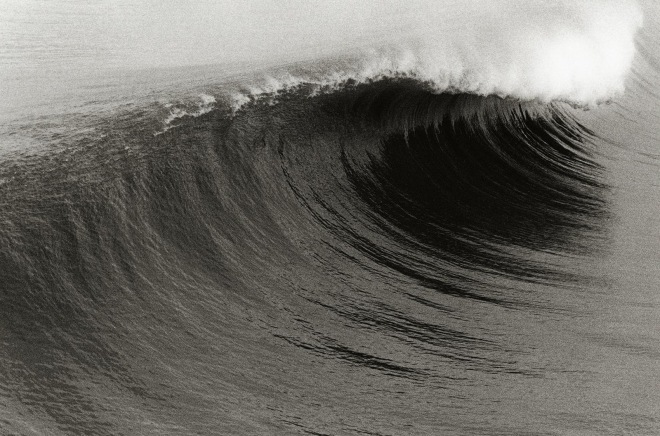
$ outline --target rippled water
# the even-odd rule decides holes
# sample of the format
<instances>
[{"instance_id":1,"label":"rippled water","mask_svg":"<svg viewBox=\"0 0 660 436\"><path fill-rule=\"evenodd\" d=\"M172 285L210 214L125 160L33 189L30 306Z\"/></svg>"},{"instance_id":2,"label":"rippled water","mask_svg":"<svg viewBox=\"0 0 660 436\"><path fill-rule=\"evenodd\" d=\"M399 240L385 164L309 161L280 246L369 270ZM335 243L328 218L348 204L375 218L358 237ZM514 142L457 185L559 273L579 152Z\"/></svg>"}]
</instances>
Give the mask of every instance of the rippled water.
<instances>
[{"instance_id":1,"label":"rippled water","mask_svg":"<svg viewBox=\"0 0 660 436\"><path fill-rule=\"evenodd\" d=\"M229 30L204 31L223 8L206 5L184 7L177 2L157 10L153 26L132 37L116 34L144 23L141 5L36 1L10 4L1 22L0 69L4 98L0 114L0 434L501 434L652 435L660 432L660 293L660 195L658 7L643 3L644 25L635 38L636 54L622 94L587 108L556 100L474 95L475 86L443 92L417 74L356 75L355 54L288 64L257 51L252 59L240 51L260 38L250 29L226 59L206 45L186 59L193 40L223 39ZM245 15L302 21L294 35L321 25L266 2L252 2L246 10L236 5L225 20L234 32ZM176 16L190 27L189 36L148 51L148 43ZM337 3L324 16L362 22L368 3L351 14ZM406 25L417 12L402 4L395 11ZM344 46L340 35L318 28L319 35L333 36L334 49ZM268 42L281 38L276 24L269 24ZM214 53L216 65L189 66ZM454 17L461 17L459 4L445 2ZM382 40L379 26L368 41ZM173 62L163 61L169 47Z\"/></svg>"}]
</instances>

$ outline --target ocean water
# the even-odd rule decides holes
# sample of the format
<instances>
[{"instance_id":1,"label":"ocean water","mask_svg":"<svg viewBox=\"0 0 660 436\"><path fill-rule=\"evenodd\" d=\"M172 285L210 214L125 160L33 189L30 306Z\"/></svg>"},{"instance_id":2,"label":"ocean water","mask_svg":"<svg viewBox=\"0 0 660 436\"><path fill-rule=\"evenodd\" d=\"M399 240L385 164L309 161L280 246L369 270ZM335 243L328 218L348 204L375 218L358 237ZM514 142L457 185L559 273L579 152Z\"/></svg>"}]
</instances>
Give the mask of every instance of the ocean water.
<instances>
[{"instance_id":1,"label":"ocean water","mask_svg":"<svg viewBox=\"0 0 660 436\"><path fill-rule=\"evenodd\" d=\"M552 1L309 1L87 2L72 0L4 0L0 17L0 435L622 435L660 435L660 8L654 0Z\"/></svg>"}]
</instances>

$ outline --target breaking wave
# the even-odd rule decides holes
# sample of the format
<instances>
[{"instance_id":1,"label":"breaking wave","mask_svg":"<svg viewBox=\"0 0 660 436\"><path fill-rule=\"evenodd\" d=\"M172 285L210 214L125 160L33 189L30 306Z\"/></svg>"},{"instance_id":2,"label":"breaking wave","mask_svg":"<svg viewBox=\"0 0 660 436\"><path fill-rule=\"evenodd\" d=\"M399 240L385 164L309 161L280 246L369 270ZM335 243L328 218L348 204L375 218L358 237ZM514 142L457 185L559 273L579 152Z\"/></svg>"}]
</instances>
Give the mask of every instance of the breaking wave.
<instances>
[{"instance_id":1,"label":"breaking wave","mask_svg":"<svg viewBox=\"0 0 660 436\"><path fill-rule=\"evenodd\" d=\"M346 83L364 83L381 79L407 77L426 83L435 93L467 93L485 96L492 95L524 100L554 101L561 100L581 105L592 105L621 94L635 52L634 37L642 22L642 13L634 2L618 1L590 2L555 2L533 1L519 4L497 1L491 4L469 3L464 6L459 17L452 17L442 2L420 2L412 9L425 12L413 17L387 17L398 22L392 36L365 43L363 48L340 51L335 57L300 68L283 68L249 87L244 94L236 97L238 106L256 95L276 93L302 85L312 85L318 90L334 90Z\"/></svg>"},{"instance_id":2,"label":"breaking wave","mask_svg":"<svg viewBox=\"0 0 660 436\"><path fill-rule=\"evenodd\" d=\"M29 140L40 147L15 147L0 159L0 422L10 433L117 434L327 434L435 433L446 427L457 432L505 434L537 431L540 418L551 431L571 432L585 423L564 419L572 410L557 402L554 416L533 403L551 391L558 399L573 382L551 385L556 378L589 377L593 367L576 369L555 357L566 336L577 343L571 354L593 345L572 323L591 296L606 293L610 284L591 264L609 248L612 192L598 145L604 141L584 118L623 92L635 52L634 37L642 16L633 2L477 2L452 11L442 2L414 2L414 14L395 14L399 1L390 0L369 12L363 3L347 20L357 25L344 35L336 34L336 13L316 11L327 20L310 39L331 38L334 50L256 72L242 70L217 79L184 74L184 86L169 76L160 89L134 99L92 96L69 112L9 122L0 133L18 143ZM511 409L488 397L490 383L503 392L512 385L539 388L530 404L511 400ZM494 407L508 419L487 421ZM294 28L288 50L302 45ZM408 414L389 426L404 403ZM515 422L522 410L531 421Z\"/></svg>"}]
</instances>

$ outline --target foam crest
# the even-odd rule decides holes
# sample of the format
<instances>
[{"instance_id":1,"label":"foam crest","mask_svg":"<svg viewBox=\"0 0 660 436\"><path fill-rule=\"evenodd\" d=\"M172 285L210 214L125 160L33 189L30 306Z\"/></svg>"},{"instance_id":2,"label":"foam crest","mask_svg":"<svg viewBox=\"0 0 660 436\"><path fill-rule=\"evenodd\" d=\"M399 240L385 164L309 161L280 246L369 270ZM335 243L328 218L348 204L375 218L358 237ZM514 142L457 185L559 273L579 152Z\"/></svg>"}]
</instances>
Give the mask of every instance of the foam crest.
<instances>
[{"instance_id":1,"label":"foam crest","mask_svg":"<svg viewBox=\"0 0 660 436\"><path fill-rule=\"evenodd\" d=\"M331 61L327 56L319 69L319 57L311 63L315 68L291 68L277 71L233 97L235 109L258 96L270 95L305 84L311 85L315 92L334 89L348 82L360 83L385 77L412 77L428 84L437 92L459 92L547 102L561 100L581 105L589 105L610 99L621 93L635 53L634 37L642 22L642 15L637 3L628 0L574 1L501 1L456 3L440 1L433 2L417 0L406 3L405 12L395 12L403 3L396 0L387 0L379 12L368 14L362 22L361 37L355 38L353 47L344 46ZM350 7L342 1L334 1L334 7ZM384 36L382 30L389 27L391 34ZM317 33L322 35L325 30L321 27ZM328 26L341 24L329 22Z\"/></svg>"},{"instance_id":2,"label":"foam crest","mask_svg":"<svg viewBox=\"0 0 660 436\"><path fill-rule=\"evenodd\" d=\"M212 111L215 107L216 100L213 96L205 94L199 94L199 101L194 103L181 106L169 103L164 106L170 111L168 116L163 123L168 126L175 120L188 116L197 117Z\"/></svg>"},{"instance_id":3,"label":"foam crest","mask_svg":"<svg viewBox=\"0 0 660 436\"><path fill-rule=\"evenodd\" d=\"M163 123L164 128L160 131L153 134L157 136L175 127L174 121L186 117L198 117L210 112L215 109L216 101L216 97L206 94L198 94L198 100L185 102L171 103L164 104L164 108L169 112Z\"/></svg>"}]
</instances>

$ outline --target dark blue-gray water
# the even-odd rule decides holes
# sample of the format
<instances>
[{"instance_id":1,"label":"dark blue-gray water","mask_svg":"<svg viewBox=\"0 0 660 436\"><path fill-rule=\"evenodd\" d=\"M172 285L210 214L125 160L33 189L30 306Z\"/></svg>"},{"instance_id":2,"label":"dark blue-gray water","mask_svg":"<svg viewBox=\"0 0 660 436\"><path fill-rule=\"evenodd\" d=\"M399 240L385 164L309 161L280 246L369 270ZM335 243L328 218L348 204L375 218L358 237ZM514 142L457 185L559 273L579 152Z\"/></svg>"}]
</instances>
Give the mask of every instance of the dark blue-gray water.
<instances>
[{"instance_id":1,"label":"dark blue-gray water","mask_svg":"<svg viewBox=\"0 0 660 436\"><path fill-rule=\"evenodd\" d=\"M636 54L622 93L603 103L580 106L556 100L477 95L454 87L444 92L412 73L324 82L320 78L353 62L337 57L260 71L244 65L131 70L72 75L51 65L64 49L56 44L30 45L39 68L27 74L12 44L0 52L7 78L0 128L0 435L224 435L228 434L395 435L655 435L660 433L660 75L658 8L645 4L644 26L635 38ZM289 74L313 78L275 86L262 77L283 77ZM64 47L78 61L91 53L79 38L79 51ZM13 23L27 19L14 4ZM50 10L54 21L71 23Z\"/></svg>"}]
</instances>

